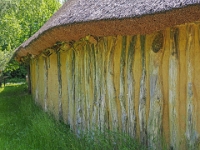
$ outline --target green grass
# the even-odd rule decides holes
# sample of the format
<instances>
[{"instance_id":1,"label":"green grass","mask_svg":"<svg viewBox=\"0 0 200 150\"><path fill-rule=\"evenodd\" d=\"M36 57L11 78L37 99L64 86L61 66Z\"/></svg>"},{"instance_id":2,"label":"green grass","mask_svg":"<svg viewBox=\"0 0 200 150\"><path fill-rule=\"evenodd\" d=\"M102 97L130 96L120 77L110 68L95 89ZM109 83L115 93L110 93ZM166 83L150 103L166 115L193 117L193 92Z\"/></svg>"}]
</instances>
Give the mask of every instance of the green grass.
<instances>
[{"instance_id":1,"label":"green grass","mask_svg":"<svg viewBox=\"0 0 200 150\"><path fill-rule=\"evenodd\" d=\"M26 81L26 79L24 78L9 78L7 79L6 80L7 85L8 84L19 83L25 83Z\"/></svg>"},{"instance_id":2,"label":"green grass","mask_svg":"<svg viewBox=\"0 0 200 150\"><path fill-rule=\"evenodd\" d=\"M5 88L0 88L0 150L77 150L81 149L86 150L94 150L118 149L122 150L137 149L145 149L135 140L126 135L108 131L103 133L98 132L98 130L85 134L83 133L78 137L70 130L68 126L60 122L55 121L53 118L46 113L42 111L39 107L35 105L30 95L27 94L26 88L27 88L25 84L7 84Z\"/></svg>"}]
</instances>

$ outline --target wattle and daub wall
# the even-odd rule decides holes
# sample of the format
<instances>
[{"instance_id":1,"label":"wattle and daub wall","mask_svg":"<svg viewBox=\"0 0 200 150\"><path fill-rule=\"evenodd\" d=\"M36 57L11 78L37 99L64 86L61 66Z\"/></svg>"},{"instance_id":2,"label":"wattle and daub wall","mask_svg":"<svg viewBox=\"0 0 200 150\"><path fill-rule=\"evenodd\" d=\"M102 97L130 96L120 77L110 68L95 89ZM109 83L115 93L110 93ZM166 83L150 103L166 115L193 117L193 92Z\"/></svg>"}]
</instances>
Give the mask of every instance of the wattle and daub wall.
<instances>
[{"instance_id":1,"label":"wattle and daub wall","mask_svg":"<svg viewBox=\"0 0 200 150\"><path fill-rule=\"evenodd\" d=\"M122 36L96 37L88 36L76 42L72 41L68 43L60 43L51 48L46 50L39 56L31 60L30 64L31 68L31 75L32 91L35 101L47 111L51 112L58 119L63 119L65 123L78 133L82 130L89 130L97 127L101 130L107 129L116 130L120 130L140 139L142 143L147 144L155 148L159 148L163 137L172 149L181 149L184 147L195 147L199 144L200 122L200 38L200 23L189 23L171 28L148 35Z\"/></svg>"}]
</instances>

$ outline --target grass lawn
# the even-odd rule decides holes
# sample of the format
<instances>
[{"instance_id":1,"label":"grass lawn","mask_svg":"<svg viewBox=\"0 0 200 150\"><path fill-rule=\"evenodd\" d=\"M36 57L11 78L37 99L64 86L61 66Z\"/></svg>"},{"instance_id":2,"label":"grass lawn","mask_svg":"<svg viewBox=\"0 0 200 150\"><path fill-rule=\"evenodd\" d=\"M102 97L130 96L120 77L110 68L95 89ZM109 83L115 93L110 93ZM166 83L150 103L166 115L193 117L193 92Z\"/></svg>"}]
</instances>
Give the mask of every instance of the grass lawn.
<instances>
[{"instance_id":1,"label":"grass lawn","mask_svg":"<svg viewBox=\"0 0 200 150\"><path fill-rule=\"evenodd\" d=\"M0 88L0 150L71 150L76 149L91 150L96 149L94 150L118 149L122 150L137 149L144 149L138 142L127 136L112 132L101 133L95 132L84 134L78 138L72 132L69 127L62 123L56 121L50 116L35 105L30 95L27 94L26 88L26 84L7 84L5 88Z\"/></svg>"}]
</instances>

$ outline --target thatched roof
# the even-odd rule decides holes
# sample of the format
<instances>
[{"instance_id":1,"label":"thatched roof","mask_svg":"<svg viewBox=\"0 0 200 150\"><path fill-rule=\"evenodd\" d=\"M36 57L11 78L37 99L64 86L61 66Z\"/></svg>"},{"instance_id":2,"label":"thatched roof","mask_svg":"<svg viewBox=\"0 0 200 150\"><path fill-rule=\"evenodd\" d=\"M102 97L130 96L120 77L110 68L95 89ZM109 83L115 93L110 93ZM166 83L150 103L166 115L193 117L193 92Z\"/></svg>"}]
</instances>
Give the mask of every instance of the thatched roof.
<instances>
[{"instance_id":1,"label":"thatched roof","mask_svg":"<svg viewBox=\"0 0 200 150\"><path fill-rule=\"evenodd\" d=\"M200 21L200 0L132 0L68 0L52 17L43 27L30 38L17 48L16 52L16 56L19 58L25 56L28 54L38 55L43 50L53 46L57 41L66 41L77 40L84 37L88 35L98 36L121 35L147 34L158 30L162 30L168 27L185 23L189 22Z\"/></svg>"}]
</instances>

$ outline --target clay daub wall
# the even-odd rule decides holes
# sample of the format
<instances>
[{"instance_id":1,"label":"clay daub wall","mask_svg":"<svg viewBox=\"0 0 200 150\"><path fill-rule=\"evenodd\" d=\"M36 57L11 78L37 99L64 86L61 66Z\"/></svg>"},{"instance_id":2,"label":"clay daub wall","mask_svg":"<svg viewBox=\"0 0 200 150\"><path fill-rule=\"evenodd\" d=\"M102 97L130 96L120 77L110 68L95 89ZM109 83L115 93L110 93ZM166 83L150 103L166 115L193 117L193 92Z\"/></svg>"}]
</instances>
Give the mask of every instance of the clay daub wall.
<instances>
[{"instance_id":1,"label":"clay daub wall","mask_svg":"<svg viewBox=\"0 0 200 150\"><path fill-rule=\"evenodd\" d=\"M77 134L82 130L89 130L97 127L102 131L105 129L118 130L129 134L134 137L139 138L141 142L155 148L160 149L162 136L172 149L194 148L199 144L200 122L199 114L200 110L200 23L191 23L178 26L146 35L122 36L96 37L88 36L76 42L62 43L56 48L46 50L39 56L30 61L31 71L32 93L36 103L40 104L45 110L50 112L54 115L56 119L61 119L73 129Z\"/></svg>"}]
</instances>

